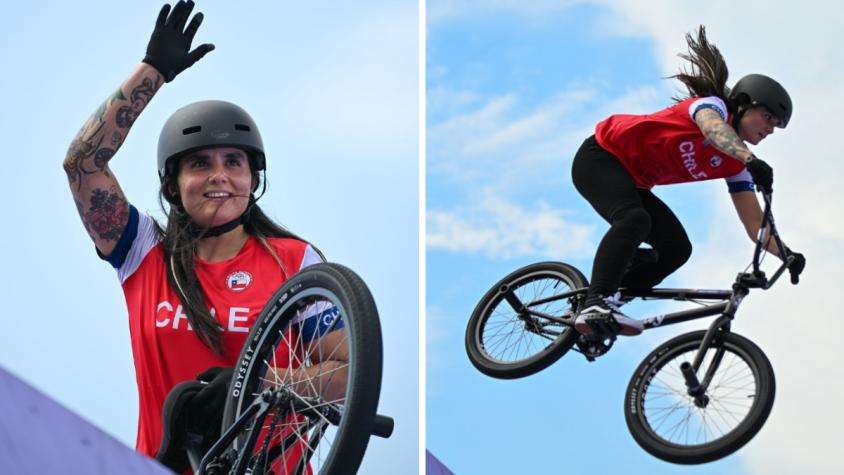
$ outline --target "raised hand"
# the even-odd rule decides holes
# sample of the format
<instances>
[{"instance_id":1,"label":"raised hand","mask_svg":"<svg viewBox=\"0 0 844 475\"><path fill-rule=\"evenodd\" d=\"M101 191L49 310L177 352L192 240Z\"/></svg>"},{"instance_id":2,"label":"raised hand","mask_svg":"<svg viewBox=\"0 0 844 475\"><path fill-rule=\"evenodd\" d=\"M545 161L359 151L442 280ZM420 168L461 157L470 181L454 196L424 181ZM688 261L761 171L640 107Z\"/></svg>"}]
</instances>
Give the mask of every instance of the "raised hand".
<instances>
[{"instance_id":1,"label":"raised hand","mask_svg":"<svg viewBox=\"0 0 844 475\"><path fill-rule=\"evenodd\" d=\"M206 54L215 48L213 44L203 44L190 51L191 44L198 29L203 19L203 14L199 11L185 28L188 19L194 6L194 2L190 0L186 2L181 0L171 9L169 4L164 5L159 14L144 57L143 62L155 67L164 77L165 81L170 82L180 73L191 66Z\"/></svg>"}]
</instances>

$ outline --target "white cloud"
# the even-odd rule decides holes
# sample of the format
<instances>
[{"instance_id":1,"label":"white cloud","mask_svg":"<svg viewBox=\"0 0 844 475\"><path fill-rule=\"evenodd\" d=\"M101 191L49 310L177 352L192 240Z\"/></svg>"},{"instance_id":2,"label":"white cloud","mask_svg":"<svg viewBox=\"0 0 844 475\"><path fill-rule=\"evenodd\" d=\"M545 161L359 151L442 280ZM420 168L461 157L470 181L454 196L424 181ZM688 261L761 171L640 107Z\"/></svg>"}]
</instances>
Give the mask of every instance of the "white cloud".
<instances>
[{"instance_id":1,"label":"white cloud","mask_svg":"<svg viewBox=\"0 0 844 475\"><path fill-rule=\"evenodd\" d=\"M693 31L701 24L706 25L709 39L718 46L726 58L734 80L744 74L757 71L777 76L787 86L798 80L809 80L815 83L834 84L840 75L829 75L829 68L842 64L844 54L836 40L841 25L832 19L844 17L844 3L832 0L824 0L809 2L785 2L774 4L766 0L751 0L739 2L718 0L697 4L667 0L595 0L594 3L609 7L611 15L607 16L603 28L609 34L652 38L656 41L655 60L663 66L666 73L673 73L682 62L676 54L686 49L684 34Z\"/></svg>"},{"instance_id":2,"label":"white cloud","mask_svg":"<svg viewBox=\"0 0 844 475\"><path fill-rule=\"evenodd\" d=\"M449 116L441 122L430 125L427 134L429 143L427 165L428 181L435 180L441 184L452 182L471 191L448 204L446 208L429 208L426 214L428 248L456 253L482 254L497 260L528 256L545 258L552 256L571 258L588 257L594 249L594 225L584 225L573 220L571 209L586 206L582 199L564 209L556 208L541 198L531 205L517 204L515 197L526 189L547 190L549 199L565 191L573 193L568 166L580 143L593 132L594 123L613 112L643 112L651 109L661 95L652 87L632 89L612 98L600 101L594 83L589 87L576 85L533 107L523 107L515 93L487 98L471 91L450 91L441 87L436 94L439 99L456 98L471 106L463 113ZM478 198L478 182L485 185Z\"/></svg>"},{"instance_id":3,"label":"white cloud","mask_svg":"<svg viewBox=\"0 0 844 475\"><path fill-rule=\"evenodd\" d=\"M642 112L652 109L660 96L654 87L644 87L621 92L617 97L601 98L593 83L592 87L576 85L555 94L545 101L530 107L523 105L516 93L485 98L472 91L449 91L444 88L438 89L437 98L456 97L473 106L466 111L449 116L441 122L430 124L427 131L428 143L427 171L429 177L461 183L483 183L499 194L505 195L530 183L535 187L546 186L559 186L568 180L567 166L581 142L593 132L594 123L615 111Z\"/></svg>"},{"instance_id":4,"label":"white cloud","mask_svg":"<svg viewBox=\"0 0 844 475\"><path fill-rule=\"evenodd\" d=\"M799 219L788 220L785 212L777 215L783 238L797 250L806 253L808 264L799 286L790 286L787 273L768 291L754 290L744 302L733 325L733 330L755 341L771 359L777 379L777 397L770 419L757 436L740 454L754 473L796 473L819 474L831 473L844 467L841 460L835 455L840 437L838 428L844 421L838 398L844 391L844 370L838 362L840 358L840 337L836 330L840 318L834 307L838 284L830 277L840 271L844 240L813 237L800 231ZM712 226L712 233L695 251L697 257L679 274L681 286L727 288L736 274L751 260L751 243L737 225ZM732 223L736 222L735 213L725 199L723 204L713 218L714 222ZM770 276L777 263L776 258L768 255L766 268Z\"/></svg>"},{"instance_id":5,"label":"white cloud","mask_svg":"<svg viewBox=\"0 0 844 475\"><path fill-rule=\"evenodd\" d=\"M530 209L521 208L488 190L478 204L470 208L461 208L451 211L429 210L427 214L427 245L429 249L445 250L453 252L480 253L494 259L505 259L526 256L586 256L594 247L593 241L594 227L574 223L566 219L566 211L553 208L543 201L539 201Z\"/></svg>"},{"instance_id":6,"label":"white cloud","mask_svg":"<svg viewBox=\"0 0 844 475\"><path fill-rule=\"evenodd\" d=\"M556 127L566 115L590 99L592 95L590 91L580 90L574 90L543 104L537 109L522 117L511 118L499 116L494 118L501 120L497 127L493 127L489 134L467 143L464 149L465 155L475 155L490 154L517 145L545 138L557 132ZM510 108L498 112L509 112Z\"/></svg>"},{"instance_id":7,"label":"white cloud","mask_svg":"<svg viewBox=\"0 0 844 475\"><path fill-rule=\"evenodd\" d=\"M677 53L685 50L684 34L705 23L710 39L721 49L731 70L731 82L746 73L761 72L776 77L787 87L795 102L794 119L787 130L778 132L754 150L775 168L775 212L784 240L796 250L805 253L809 264L799 287L789 286L786 275L771 291L754 291L742 307L733 329L755 341L772 360L778 381L777 399L767 425L739 455L753 473L836 473L844 469L844 461L837 456L838 427L844 425L844 411L839 410L838 397L844 393L844 374L839 359L836 275L841 268L844 245L844 223L840 218L844 164L837 149L837 116L844 97L840 84L844 52L837 43L839 20L844 14L844 2L774 3L758 0L739 2L717 0L702 4L664 0L597 0L593 3L611 8L600 28L601 34L653 38L655 45L653 56L665 76L675 73L681 63ZM463 95L472 111L429 127L429 177L439 174L455 180L491 184L485 193L497 197L497 204L487 197L475 205L428 211L429 248L482 253L496 259L516 251L545 256L590 253L593 229L568 222L564 211L543 204L530 211L508 203L510 185L546 179L550 161L563 168L579 141L586 137L592 124L611 113L648 111L657 98L664 104L665 94L652 89L619 93L619 98L582 99L589 109L575 118L557 106L574 97L564 92L543 104L521 111L518 96L508 95L484 100L471 95ZM678 286L726 288L750 259L751 243L743 233L731 205L721 188L716 188L705 203L711 234L701 242L695 241L695 256L677 276ZM482 7L476 2L429 2L429 20L436 22L465 17ZM523 13L544 9L549 12L572 6L572 2L525 2L521 8L512 1L487 3L486 8ZM582 239L561 244L559 236L578 234L561 230L580 229ZM552 244L574 246L567 249L551 249Z\"/></svg>"},{"instance_id":8,"label":"white cloud","mask_svg":"<svg viewBox=\"0 0 844 475\"><path fill-rule=\"evenodd\" d=\"M431 86L426 91L426 111L429 117L433 117L442 115L447 117L458 114L460 110L465 110L470 107L485 99L477 92L470 90L454 90L441 86ZM436 69L439 73L426 72L429 83L437 81L436 75L441 79L446 79L447 74L445 67L439 67L433 66L429 69Z\"/></svg>"},{"instance_id":9,"label":"white cloud","mask_svg":"<svg viewBox=\"0 0 844 475\"><path fill-rule=\"evenodd\" d=\"M771 163L775 171L775 213L784 241L807 256L807 269L798 287L792 287L785 276L771 291L753 291L744 304L732 329L754 340L772 360L778 381L777 398L769 421L752 442L738 453L752 473L797 473L816 474L837 473L844 469L844 462L837 454L844 417L838 398L844 391L844 370L838 362L840 351L836 297L840 292L834 277L841 270L844 251L844 225L839 215L844 196L840 183L844 170L834 138L841 134L832 120L844 100L839 84L844 56L835 39L844 8L840 2L785 3L716 1L698 5L664 1L608 1L618 16L612 21L618 33L651 36L656 40L655 52L667 75L674 72L680 63L676 53L685 49L683 35L703 22L710 37L727 59L733 81L744 74L758 71L774 76L786 86L795 102L795 113L789 128L766 140L754 150ZM680 285L726 287L750 259L751 243L743 233L731 205L720 190L711 197L714 205L711 233L703 243L696 243L695 257L679 274Z\"/></svg>"}]
</instances>

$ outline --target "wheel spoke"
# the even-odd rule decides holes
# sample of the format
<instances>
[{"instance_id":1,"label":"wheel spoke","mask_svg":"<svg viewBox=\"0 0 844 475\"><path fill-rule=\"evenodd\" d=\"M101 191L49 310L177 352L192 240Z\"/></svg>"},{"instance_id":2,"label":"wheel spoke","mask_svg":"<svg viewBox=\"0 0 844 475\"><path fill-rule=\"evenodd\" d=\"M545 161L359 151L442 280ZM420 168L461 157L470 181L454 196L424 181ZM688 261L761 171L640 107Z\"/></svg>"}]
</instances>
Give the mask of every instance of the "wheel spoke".
<instances>
[{"instance_id":1,"label":"wheel spoke","mask_svg":"<svg viewBox=\"0 0 844 475\"><path fill-rule=\"evenodd\" d=\"M679 365L694 360L700 340L690 339L683 344L667 352L654 362L651 369L646 370L649 376L646 383L642 383L637 392L641 398L642 420L647 431L667 443L690 447L711 444L727 436L744 422L755 406L759 381L753 365L745 354L732 345L726 346L724 355L707 389L705 406L699 407L689 393ZM708 352L697 374L706 374L711 363L714 352Z\"/></svg>"},{"instance_id":2,"label":"wheel spoke","mask_svg":"<svg viewBox=\"0 0 844 475\"><path fill-rule=\"evenodd\" d=\"M494 361L509 364L516 364L541 352L568 330L567 326L532 315L519 315L519 309L512 306L511 301L516 300L523 303L540 300L568 290L571 286L559 274L548 272L540 272L509 284L508 291L512 296L508 298L501 296L493 301L484 322L480 336L484 352ZM533 311L560 316L571 310L567 300L557 300L543 303L532 308Z\"/></svg>"},{"instance_id":3,"label":"wheel spoke","mask_svg":"<svg viewBox=\"0 0 844 475\"><path fill-rule=\"evenodd\" d=\"M238 435L231 448L239 452L249 450L253 473L322 473L326 470L357 470L365 445L356 450L340 449L334 444L342 439L352 444L370 435L364 427L377 406L377 392L364 389L380 386L381 368L380 332L377 322L377 311L363 282L348 270L331 270L340 267L333 264L317 264L293 276L283 288L296 289L291 293L279 289L250 333L247 343L254 351L242 353L237 366L245 368L242 396L232 397L226 404L227 424L231 424L256 398L263 394L275 401L266 418ZM244 447L249 432L259 431L255 447ZM307 275L311 269L323 267L323 274ZM364 418L348 416L355 413L362 414ZM361 343L366 341L366 348L355 347ZM323 279L329 287L322 287ZM335 456L339 450L344 455Z\"/></svg>"}]
</instances>

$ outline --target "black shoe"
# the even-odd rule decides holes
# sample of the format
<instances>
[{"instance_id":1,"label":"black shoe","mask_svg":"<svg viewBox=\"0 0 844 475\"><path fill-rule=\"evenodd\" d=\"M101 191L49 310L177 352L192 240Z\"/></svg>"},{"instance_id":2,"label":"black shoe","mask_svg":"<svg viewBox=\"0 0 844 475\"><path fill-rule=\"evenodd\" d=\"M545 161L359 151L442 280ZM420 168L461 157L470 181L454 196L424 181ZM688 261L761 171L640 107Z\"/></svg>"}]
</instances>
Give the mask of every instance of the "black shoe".
<instances>
[{"instance_id":1,"label":"black shoe","mask_svg":"<svg viewBox=\"0 0 844 475\"><path fill-rule=\"evenodd\" d=\"M575 321L575 329L582 334L590 334L597 329L601 333L610 334L619 334L627 336L634 336L642 333L644 327L642 322L636 319L630 318L619 311L616 306L608 304L605 298L601 298L595 300L591 305L587 305L578 315Z\"/></svg>"}]
</instances>

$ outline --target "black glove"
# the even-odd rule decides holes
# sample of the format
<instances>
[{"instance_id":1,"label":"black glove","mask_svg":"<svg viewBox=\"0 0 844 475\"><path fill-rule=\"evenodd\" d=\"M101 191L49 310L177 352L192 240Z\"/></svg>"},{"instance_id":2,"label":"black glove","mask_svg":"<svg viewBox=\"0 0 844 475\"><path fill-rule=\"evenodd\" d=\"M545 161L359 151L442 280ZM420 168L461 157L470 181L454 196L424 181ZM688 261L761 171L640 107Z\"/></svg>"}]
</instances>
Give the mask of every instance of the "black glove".
<instances>
[{"instance_id":1,"label":"black glove","mask_svg":"<svg viewBox=\"0 0 844 475\"><path fill-rule=\"evenodd\" d=\"M764 161L754 156L746 163L746 168L751 175L755 184L763 191L772 192L773 174L773 169Z\"/></svg>"},{"instance_id":2,"label":"black glove","mask_svg":"<svg viewBox=\"0 0 844 475\"><path fill-rule=\"evenodd\" d=\"M186 1L179 0L170 13L170 4L165 4L161 9L153 32L149 42L143 62L155 67L164 77L166 82L170 82L181 72L192 65L210 51L214 49L214 44L202 44L192 51L190 49L194 36L203 19L203 13L197 13L185 30L185 25L194 5L193 1Z\"/></svg>"},{"instance_id":3,"label":"black glove","mask_svg":"<svg viewBox=\"0 0 844 475\"><path fill-rule=\"evenodd\" d=\"M233 373L233 368L213 367L198 375L196 379L207 383L191 400L185 407L186 416L185 425L188 431L203 436L205 440L215 441L220 435L223 413L230 381Z\"/></svg>"},{"instance_id":4,"label":"black glove","mask_svg":"<svg viewBox=\"0 0 844 475\"><path fill-rule=\"evenodd\" d=\"M791 263L788 267L790 273L791 279L791 283L795 285L799 283L799 276L805 268L805 264L806 260L803 254L795 252L790 251L790 249L786 248L787 254L789 256L795 256Z\"/></svg>"}]
</instances>

